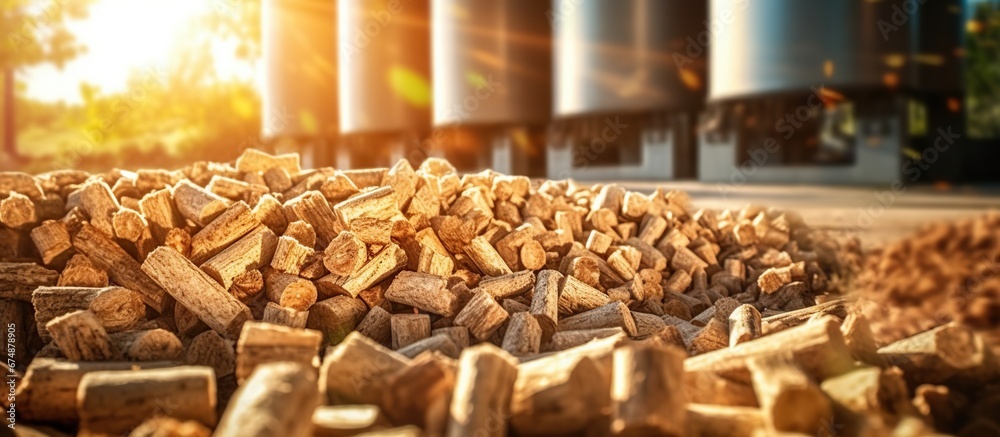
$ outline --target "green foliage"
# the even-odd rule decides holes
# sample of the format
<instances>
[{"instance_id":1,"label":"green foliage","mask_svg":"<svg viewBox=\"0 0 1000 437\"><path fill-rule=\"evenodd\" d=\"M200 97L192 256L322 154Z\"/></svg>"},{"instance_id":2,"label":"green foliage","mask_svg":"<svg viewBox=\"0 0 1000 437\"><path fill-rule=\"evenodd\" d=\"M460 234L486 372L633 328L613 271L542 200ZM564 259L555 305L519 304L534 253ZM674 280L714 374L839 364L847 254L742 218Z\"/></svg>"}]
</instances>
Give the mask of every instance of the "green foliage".
<instances>
[{"instance_id":1,"label":"green foliage","mask_svg":"<svg viewBox=\"0 0 1000 437\"><path fill-rule=\"evenodd\" d=\"M0 71L51 62L60 67L84 50L66 28L67 19L86 19L88 8L95 0L0 0L0 29L4 29L0 46Z\"/></svg>"},{"instance_id":2,"label":"green foliage","mask_svg":"<svg viewBox=\"0 0 1000 437\"><path fill-rule=\"evenodd\" d=\"M52 104L23 100L19 102L16 124L19 134L19 150L30 158L28 171L37 172L57 168L76 168L99 171L112 167L131 169L146 167L173 168L198 160L231 160L239 154L238 147L249 139L256 143L260 129L261 100L251 81L222 81L217 76L212 55L212 46L220 41L235 42L239 57L252 65L259 55L259 4L250 0L206 0L218 7L198 19L198 26L184 38L184 46L168 64L152 69L133 71L123 92L107 93L90 84L80 85L80 105Z\"/></svg>"},{"instance_id":3,"label":"green foliage","mask_svg":"<svg viewBox=\"0 0 1000 437\"><path fill-rule=\"evenodd\" d=\"M966 75L968 98L968 127L971 135L975 137L1000 137L1000 4L993 2L977 3L968 27Z\"/></svg>"}]
</instances>

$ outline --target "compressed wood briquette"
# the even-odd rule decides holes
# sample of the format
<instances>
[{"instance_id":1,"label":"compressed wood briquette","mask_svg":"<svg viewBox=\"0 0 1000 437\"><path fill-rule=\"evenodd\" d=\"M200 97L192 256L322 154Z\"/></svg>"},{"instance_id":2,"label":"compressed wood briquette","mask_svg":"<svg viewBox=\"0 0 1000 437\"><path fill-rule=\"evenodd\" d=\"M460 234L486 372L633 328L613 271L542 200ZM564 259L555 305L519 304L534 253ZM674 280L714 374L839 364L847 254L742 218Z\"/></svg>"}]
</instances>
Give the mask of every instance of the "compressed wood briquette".
<instances>
[{"instance_id":1,"label":"compressed wood briquette","mask_svg":"<svg viewBox=\"0 0 1000 437\"><path fill-rule=\"evenodd\" d=\"M211 276L225 288L229 289L237 277L251 270L255 270L270 264L278 244L278 237L266 226L260 225L245 236L202 264L200 268Z\"/></svg>"},{"instance_id":2,"label":"compressed wood briquette","mask_svg":"<svg viewBox=\"0 0 1000 437\"><path fill-rule=\"evenodd\" d=\"M145 303L159 312L167 311L173 305L173 299L161 285L149 276L135 259L93 226L85 224L73 238L74 248L88 257L91 262L105 270L113 281L119 285L141 294Z\"/></svg>"},{"instance_id":3,"label":"compressed wood briquette","mask_svg":"<svg viewBox=\"0 0 1000 437\"><path fill-rule=\"evenodd\" d=\"M48 322L45 327L52 337L53 341L68 358L75 361L108 361L120 358L120 353L111 340L106 330L100 325L100 321L90 312L84 310L71 312L57 317Z\"/></svg>"},{"instance_id":4,"label":"compressed wood briquette","mask_svg":"<svg viewBox=\"0 0 1000 437\"><path fill-rule=\"evenodd\" d=\"M524 355L537 354L540 349L542 338L542 330L536 318L525 312L519 312L511 315L502 344L503 349L515 356Z\"/></svg>"},{"instance_id":5,"label":"compressed wood briquette","mask_svg":"<svg viewBox=\"0 0 1000 437\"><path fill-rule=\"evenodd\" d=\"M422 339L430 337L430 317L425 314L396 314L391 316L390 323L392 336L392 349L400 349Z\"/></svg>"},{"instance_id":6,"label":"compressed wood briquette","mask_svg":"<svg viewBox=\"0 0 1000 437\"><path fill-rule=\"evenodd\" d=\"M172 362L137 362L115 361L87 362L37 357L28 365L27 370L17 389L17 409L21 419L33 422L51 422L72 423L79 420L77 409L77 394L81 379L87 374L98 371L116 371L146 369L177 366Z\"/></svg>"},{"instance_id":7,"label":"compressed wood briquette","mask_svg":"<svg viewBox=\"0 0 1000 437\"><path fill-rule=\"evenodd\" d=\"M236 365L235 374L238 382L243 382L250 376L254 369L263 364L281 361L294 362L300 364L305 368L315 370L319 365L318 355L323 335L316 331L307 329L298 329L258 322L250 322L245 324L236 347Z\"/></svg>"},{"instance_id":8,"label":"compressed wood briquette","mask_svg":"<svg viewBox=\"0 0 1000 437\"><path fill-rule=\"evenodd\" d=\"M611 392L612 404L611 431L617 435L633 435L648 434L682 436L686 434L686 399L683 391L684 365L685 354L681 350L667 347L643 346L628 346L617 349L613 354L613 372Z\"/></svg>"},{"instance_id":9,"label":"compressed wood briquette","mask_svg":"<svg viewBox=\"0 0 1000 437\"><path fill-rule=\"evenodd\" d=\"M215 331L232 338L236 338L244 322L252 318L249 308L225 290L214 280L177 252L168 248L160 247L151 254L142 265L142 271L147 274L183 305Z\"/></svg>"},{"instance_id":10,"label":"compressed wood briquette","mask_svg":"<svg viewBox=\"0 0 1000 437\"><path fill-rule=\"evenodd\" d=\"M587 284L572 276L567 276L564 280L559 295L558 304L559 314L564 315L576 314L597 308L610 302L608 295L603 293Z\"/></svg>"},{"instance_id":11,"label":"compressed wood briquette","mask_svg":"<svg viewBox=\"0 0 1000 437\"><path fill-rule=\"evenodd\" d=\"M90 260L87 256L80 254L75 254L68 261L60 274L56 285L62 287L78 287L101 288L109 286L109 279L107 271L95 265Z\"/></svg>"},{"instance_id":12,"label":"compressed wood briquette","mask_svg":"<svg viewBox=\"0 0 1000 437\"><path fill-rule=\"evenodd\" d=\"M481 344L467 349L461 354L456 380L455 388L450 407L450 418L446 435L456 437L477 434L492 436L502 436L506 434L510 403L517 375L516 360L504 351L490 344Z\"/></svg>"},{"instance_id":13,"label":"compressed wood briquette","mask_svg":"<svg viewBox=\"0 0 1000 437\"><path fill-rule=\"evenodd\" d=\"M822 428L833 420L833 412L830 402L816 384L792 362L791 356L779 354L752 358L747 364L751 372L754 389L757 394L766 426L776 432L794 432L810 434L822 432Z\"/></svg>"},{"instance_id":14,"label":"compressed wood briquette","mask_svg":"<svg viewBox=\"0 0 1000 437\"><path fill-rule=\"evenodd\" d=\"M378 404L382 392L387 382L386 377L409 365L410 359L384 347L363 335L355 332L349 335L324 358L320 372L319 386L323 388L327 398L327 403L334 405L345 404Z\"/></svg>"},{"instance_id":15,"label":"compressed wood briquette","mask_svg":"<svg viewBox=\"0 0 1000 437\"><path fill-rule=\"evenodd\" d=\"M467 327L471 335L479 340L486 340L495 332L509 319L509 314L487 293L480 291L475 293L466 305L455 317L454 321L455 325Z\"/></svg>"},{"instance_id":16,"label":"compressed wood briquette","mask_svg":"<svg viewBox=\"0 0 1000 437\"><path fill-rule=\"evenodd\" d=\"M180 360L184 354L184 347L180 339L173 333L164 329L150 329L146 330L137 330L110 334L110 340L121 353L124 358L133 361L157 361Z\"/></svg>"},{"instance_id":17,"label":"compressed wood briquette","mask_svg":"<svg viewBox=\"0 0 1000 437\"><path fill-rule=\"evenodd\" d=\"M224 338L214 331L206 331L192 338L183 361L189 365L206 366L212 368L216 376L220 378L234 373L236 364L236 355L233 342Z\"/></svg>"},{"instance_id":18,"label":"compressed wood briquette","mask_svg":"<svg viewBox=\"0 0 1000 437\"><path fill-rule=\"evenodd\" d=\"M299 276L278 271L269 271L265 279L265 292L268 300L284 307L290 308L299 311L307 311L317 302L318 296L318 292L314 283Z\"/></svg>"},{"instance_id":19,"label":"compressed wood briquette","mask_svg":"<svg viewBox=\"0 0 1000 437\"><path fill-rule=\"evenodd\" d=\"M78 407L81 431L87 433L122 434L141 424L145 419L158 414L182 420L195 420L210 428L216 424L216 382L212 369L203 367L176 367L171 368L131 371L127 372L99 371L86 374L81 380L78 395Z\"/></svg>"},{"instance_id":20,"label":"compressed wood briquette","mask_svg":"<svg viewBox=\"0 0 1000 437\"><path fill-rule=\"evenodd\" d=\"M191 253L190 258L193 263L200 264L205 262L254 229L262 223L254 216L249 207L245 202L240 201L235 203L191 237Z\"/></svg>"},{"instance_id":21,"label":"compressed wood briquette","mask_svg":"<svg viewBox=\"0 0 1000 437\"><path fill-rule=\"evenodd\" d=\"M310 308L306 326L310 329L316 330L324 334L324 344L337 344L355 329L367 313L369 309L363 300L346 296L336 296L318 302Z\"/></svg>"},{"instance_id":22,"label":"compressed wood briquette","mask_svg":"<svg viewBox=\"0 0 1000 437\"><path fill-rule=\"evenodd\" d=\"M323 262L326 267L331 273L341 276L348 276L352 274L363 266L367 260L367 246L350 231L341 231L330 243L325 249Z\"/></svg>"},{"instance_id":23,"label":"compressed wood briquette","mask_svg":"<svg viewBox=\"0 0 1000 437\"><path fill-rule=\"evenodd\" d=\"M57 316L78 310L89 310L109 333L128 330L137 324L145 315L146 308L139 294L122 287L91 288L87 287L38 287L32 295L32 304L35 309L35 321L39 333L43 340L51 339L45 325Z\"/></svg>"},{"instance_id":24,"label":"compressed wood briquette","mask_svg":"<svg viewBox=\"0 0 1000 437\"><path fill-rule=\"evenodd\" d=\"M636 325L629 310L626 305L620 302L615 302L560 320L557 328L559 331L610 328L616 327L621 328L630 336L635 336L637 333Z\"/></svg>"},{"instance_id":25,"label":"compressed wood briquette","mask_svg":"<svg viewBox=\"0 0 1000 437\"><path fill-rule=\"evenodd\" d=\"M385 296L390 301L408 305L421 310L445 316L453 316L457 313L455 297L445 289L447 282L445 278L433 275L404 271L397 275L387 290Z\"/></svg>"}]
</instances>

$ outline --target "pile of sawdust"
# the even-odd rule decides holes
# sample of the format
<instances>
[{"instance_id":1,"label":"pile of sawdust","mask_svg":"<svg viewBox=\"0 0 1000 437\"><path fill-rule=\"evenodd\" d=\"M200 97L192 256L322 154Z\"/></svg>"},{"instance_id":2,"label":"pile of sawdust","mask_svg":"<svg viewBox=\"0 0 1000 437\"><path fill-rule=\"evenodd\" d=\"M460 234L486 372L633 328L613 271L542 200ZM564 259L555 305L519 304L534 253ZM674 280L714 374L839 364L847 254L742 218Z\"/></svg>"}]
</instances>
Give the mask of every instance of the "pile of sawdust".
<instances>
[{"instance_id":1,"label":"pile of sawdust","mask_svg":"<svg viewBox=\"0 0 1000 437\"><path fill-rule=\"evenodd\" d=\"M1000 328L1000 213L991 212L986 215L961 221L933 224L900 241L872 253L867 258L853 285L863 297L862 307L880 343L889 343L948 322L956 321L986 333L996 333Z\"/></svg>"}]
</instances>

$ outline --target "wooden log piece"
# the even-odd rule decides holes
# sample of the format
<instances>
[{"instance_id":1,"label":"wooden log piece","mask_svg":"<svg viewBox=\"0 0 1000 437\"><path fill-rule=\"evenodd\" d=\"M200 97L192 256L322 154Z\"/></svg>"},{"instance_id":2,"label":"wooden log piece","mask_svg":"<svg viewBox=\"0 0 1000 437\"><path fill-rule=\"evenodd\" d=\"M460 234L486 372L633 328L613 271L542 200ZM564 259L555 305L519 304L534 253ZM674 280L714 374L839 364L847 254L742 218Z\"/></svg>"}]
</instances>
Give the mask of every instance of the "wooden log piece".
<instances>
[{"instance_id":1,"label":"wooden log piece","mask_svg":"<svg viewBox=\"0 0 1000 437\"><path fill-rule=\"evenodd\" d=\"M392 348L397 350L407 346L417 341L430 337L430 317L425 314L393 314L390 320L392 344Z\"/></svg>"},{"instance_id":2,"label":"wooden log piece","mask_svg":"<svg viewBox=\"0 0 1000 437\"><path fill-rule=\"evenodd\" d=\"M520 364L511 403L511 425L519 435L532 435L541 436L579 432L588 427L606 421L610 410L612 352L623 337L619 328L619 334Z\"/></svg>"},{"instance_id":3,"label":"wooden log piece","mask_svg":"<svg viewBox=\"0 0 1000 437\"><path fill-rule=\"evenodd\" d=\"M324 358L320 373L319 385L326 393L327 403L333 405L356 404L378 404L388 382L387 377L409 365L410 359L388 349L359 333L351 333Z\"/></svg>"},{"instance_id":4,"label":"wooden log piece","mask_svg":"<svg viewBox=\"0 0 1000 437\"><path fill-rule=\"evenodd\" d=\"M34 199L40 199L45 194L37 178L28 174L20 172L5 171L0 173L0 197L6 197L16 193L22 194Z\"/></svg>"},{"instance_id":5,"label":"wooden log piece","mask_svg":"<svg viewBox=\"0 0 1000 437\"><path fill-rule=\"evenodd\" d=\"M838 298L813 306L768 317L762 318L762 334L769 335L802 324L817 316L826 314L834 316L840 319L844 319L852 309L857 298L853 296L848 297Z\"/></svg>"},{"instance_id":6,"label":"wooden log piece","mask_svg":"<svg viewBox=\"0 0 1000 437\"><path fill-rule=\"evenodd\" d=\"M229 246L261 224L253 214L247 204L241 201L233 204L214 220L191 237L191 261L199 266Z\"/></svg>"},{"instance_id":7,"label":"wooden log piece","mask_svg":"<svg viewBox=\"0 0 1000 437\"><path fill-rule=\"evenodd\" d=\"M120 359L120 353L112 343L105 329L100 325L100 321L91 313L87 311L76 311L56 317L48 322L45 327L52 337L53 341L67 358L74 361L109 361Z\"/></svg>"},{"instance_id":8,"label":"wooden log piece","mask_svg":"<svg viewBox=\"0 0 1000 437\"><path fill-rule=\"evenodd\" d=\"M506 299L515 297L523 294L532 289L535 284L535 273L532 271L521 271L514 273L508 274L501 276L483 278L478 285L479 289L489 294L496 299Z\"/></svg>"},{"instance_id":9,"label":"wooden log piece","mask_svg":"<svg viewBox=\"0 0 1000 437\"><path fill-rule=\"evenodd\" d=\"M389 376L386 390L383 394L381 403L387 415L394 423L419 426L429 435L443 435L448 425L448 413L453 390L455 385L456 367L453 361L435 354L428 353L413 361L411 365Z\"/></svg>"},{"instance_id":10,"label":"wooden log piece","mask_svg":"<svg viewBox=\"0 0 1000 437\"><path fill-rule=\"evenodd\" d=\"M480 291L474 293L468 303L455 317L454 325L467 327L470 334L478 340L482 341L487 339L495 333L509 318L509 314L487 293Z\"/></svg>"},{"instance_id":11,"label":"wooden log piece","mask_svg":"<svg viewBox=\"0 0 1000 437\"><path fill-rule=\"evenodd\" d=\"M264 194L258 201L252 211L253 215L263 224L272 230L276 234L281 234L287 229L287 218L282 205L279 201L269 194Z\"/></svg>"},{"instance_id":12,"label":"wooden log piece","mask_svg":"<svg viewBox=\"0 0 1000 437\"><path fill-rule=\"evenodd\" d=\"M58 360L50 358L36 357L29 365L23 378L17 388L16 396L18 417L26 421L37 422L74 423L80 419L76 408L77 402L77 393L80 382L85 374L98 371L123 371L158 368L176 366L171 362L144 362L140 363L121 361L86 362Z\"/></svg>"},{"instance_id":13,"label":"wooden log piece","mask_svg":"<svg viewBox=\"0 0 1000 437\"><path fill-rule=\"evenodd\" d=\"M519 260L521 264L525 269L534 271L542 269L546 263L546 253L541 243L535 240L527 240L521 247L519 252L520 256Z\"/></svg>"},{"instance_id":14,"label":"wooden log piece","mask_svg":"<svg viewBox=\"0 0 1000 437\"><path fill-rule=\"evenodd\" d=\"M77 310L89 310L107 332L120 332L130 329L145 317L146 307L139 294L121 287L92 288L76 287L38 287L33 294L31 302L35 309L35 321L40 337L45 341L52 339L45 327L54 318Z\"/></svg>"},{"instance_id":15,"label":"wooden log piece","mask_svg":"<svg viewBox=\"0 0 1000 437\"><path fill-rule=\"evenodd\" d=\"M286 326L292 328L305 328L308 320L309 311L302 311L280 305L273 302L267 302L264 311L261 321L272 324Z\"/></svg>"},{"instance_id":16,"label":"wooden log piece","mask_svg":"<svg viewBox=\"0 0 1000 437\"><path fill-rule=\"evenodd\" d=\"M750 358L787 352L793 354L793 361L811 378L822 379L844 373L853 365L836 320L825 317L818 320L774 334L763 337L729 348L711 352L690 358L685 363L685 369L692 378L703 372L709 372L738 381L749 382L751 378L746 367Z\"/></svg>"},{"instance_id":17,"label":"wooden log piece","mask_svg":"<svg viewBox=\"0 0 1000 437\"><path fill-rule=\"evenodd\" d=\"M411 306L418 309L447 317L455 316L457 310L457 304L455 296L446 289L447 280L441 277L428 274L406 271L401 271L386 290L385 297L389 301Z\"/></svg>"},{"instance_id":18,"label":"wooden log piece","mask_svg":"<svg viewBox=\"0 0 1000 437\"><path fill-rule=\"evenodd\" d=\"M318 245L322 247L327 247L339 233L344 230L344 226L338 219L327 200L317 191L309 191L286 202L286 207L290 207L298 218L310 224L316 233Z\"/></svg>"},{"instance_id":19,"label":"wooden log piece","mask_svg":"<svg viewBox=\"0 0 1000 437\"><path fill-rule=\"evenodd\" d=\"M542 339L542 330L537 320L527 312L518 312L510 316L510 321L503 339L502 348L506 351L515 356L528 355L539 353Z\"/></svg>"},{"instance_id":20,"label":"wooden log piece","mask_svg":"<svg viewBox=\"0 0 1000 437\"><path fill-rule=\"evenodd\" d=\"M375 306L368 312L356 328L356 331L362 334L384 346L388 347L392 345L392 330L391 319L395 316L380 306Z\"/></svg>"},{"instance_id":21,"label":"wooden log piece","mask_svg":"<svg viewBox=\"0 0 1000 437\"><path fill-rule=\"evenodd\" d=\"M173 199L180 215L201 227L206 226L227 210L230 201L187 180L180 180L173 189Z\"/></svg>"},{"instance_id":22,"label":"wooden log piece","mask_svg":"<svg viewBox=\"0 0 1000 437\"><path fill-rule=\"evenodd\" d=\"M368 432L381 431L392 427L390 421L377 405L344 405L342 406L320 406L315 409L312 415L313 437L346 437Z\"/></svg>"},{"instance_id":23,"label":"wooden log piece","mask_svg":"<svg viewBox=\"0 0 1000 437\"><path fill-rule=\"evenodd\" d=\"M187 348L184 360L188 365L205 366L212 368L217 378L221 378L233 374L236 366L236 355L232 341L224 338L214 331L209 330L195 336L190 342Z\"/></svg>"},{"instance_id":24,"label":"wooden log piece","mask_svg":"<svg viewBox=\"0 0 1000 437\"><path fill-rule=\"evenodd\" d=\"M322 332L324 337L324 344L337 344L351 333L363 319L368 311L368 307L363 300L346 296L334 296L334 297L318 302L310 308L307 324L308 328Z\"/></svg>"},{"instance_id":25,"label":"wooden log piece","mask_svg":"<svg viewBox=\"0 0 1000 437\"><path fill-rule=\"evenodd\" d=\"M354 297L378 283L406 267L408 259L405 251L397 245L390 243L353 274L344 281L339 283L340 288L347 293Z\"/></svg>"},{"instance_id":26,"label":"wooden log piece","mask_svg":"<svg viewBox=\"0 0 1000 437\"><path fill-rule=\"evenodd\" d=\"M41 258L44 265L51 266L65 262L72 256L72 243L68 232L65 223L60 221L51 220L46 222L30 231L30 236Z\"/></svg>"},{"instance_id":27,"label":"wooden log piece","mask_svg":"<svg viewBox=\"0 0 1000 437\"><path fill-rule=\"evenodd\" d=\"M126 372L100 371L89 373L82 378L78 392L78 410L81 432L92 434L123 434L134 428L151 416L160 415L182 420L193 420L212 428L216 421L216 383L212 370L204 367L176 367L164 369L139 370Z\"/></svg>"},{"instance_id":28,"label":"wooden log piece","mask_svg":"<svg viewBox=\"0 0 1000 437\"><path fill-rule=\"evenodd\" d=\"M141 294L144 302L155 310L162 313L172 308L173 300L163 287L151 278L142 270L142 266L126 252L91 225L85 224L73 238L74 247L89 258L91 262L103 269L114 282L119 285Z\"/></svg>"},{"instance_id":29,"label":"wooden log piece","mask_svg":"<svg viewBox=\"0 0 1000 437\"><path fill-rule=\"evenodd\" d=\"M59 273L32 263L0 263L0 298L31 302L32 293L38 286L54 286L58 280Z\"/></svg>"},{"instance_id":30,"label":"wooden log piece","mask_svg":"<svg viewBox=\"0 0 1000 437\"><path fill-rule=\"evenodd\" d=\"M605 294L587 284L572 276L566 276L563 282L558 301L558 311L560 315L570 315L592 310L610 303L610 298Z\"/></svg>"},{"instance_id":31,"label":"wooden log piece","mask_svg":"<svg viewBox=\"0 0 1000 437\"><path fill-rule=\"evenodd\" d=\"M86 255L76 254L71 257L62 271L59 275L59 279L56 285L60 287L76 287L103 288L109 286L109 280L108 273L104 270L94 265Z\"/></svg>"},{"instance_id":32,"label":"wooden log piece","mask_svg":"<svg viewBox=\"0 0 1000 437\"><path fill-rule=\"evenodd\" d=\"M38 223L40 219L35 203L28 197L18 193L13 193L8 197L0 201L0 224L13 229L22 230L26 230L31 228Z\"/></svg>"},{"instance_id":33,"label":"wooden log piece","mask_svg":"<svg viewBox=\"0 0 1000 437\"><path fill-rule=\"evenodd\" d=\"M160 247L150 254L142 265L142 270L172 296L216 332L233 339L237 337L244 322L252 319L250 309L220 286L217 282L176 251L165 247Z\"/></svg>"},{"instance_id":34,"label":"wooden log piece","mask_svg":"<svg viewBox=\"0 0 1000 437\"><path fill-rule=\"evenodd\" d=\"M583 345L596 339L625 336L625 331L621 328L616 327L614 328L606 328L575 330L561 331L554 333L550 341L543 350L550 351L559 351Z\"/></svg>"},{"instance_id":35,"label":"wooden log piece","mask_svg":"<svg viewBox=\"0 0 1000 437\"><path fill-rule=\"evenodd\" d=\"M117 199L112 193L107 184L99 180L95 180L85 184L79 191L80 206L89 218L90 224L101 232L107 237L111 237L115 235L113 227L113 214L118 211L121 207Z\"/></svg>"},{"instance_id":36,"label":"wooden log piece","mask_svg":"<svg viewBox=\"0 0 1000 437\"><path fill-rule=\"evenodd\" d=\"M628 346L617 349L613 354L613 374L611 390L612 405L611 432L616 435L645 435L652 434L668 436L682 436L686 434L686 401L683 390L684 366L685 352L675 348L648 346Z\"/></svg>"},{"instance_id":37,"label":"wooden log piece","mask_svg":"<svg viewBox=\"0 0 1000 437\"><path fill-rule=\"evenodd\" d=\"M495 436L502 436L506 435L510 413L510 403L517 375L517 361L504 351L490 344L481 344L465 350L460 357L454 392L451 401L447 436L456 437L472 435Z\"/></svg>"},{"instance_id":38,"label":"wooden log piece","mask_svg":"<svg viewBox=\"0 0 1000 437\"><path fill-rule=\"evenodd\" d=\"M875 367L865 367L821 382L822 391L832 400L838 417L846 422L847 428L843 432L855 432L865 425L877 427L895 427L904 416L917 416L917 411L910 401L908 389L902 374L898 368L882 369Z\"/></svg>"},{"instance_id":39,"label":"wooden log piece","mask_svg":"<svg viewBox=\"0 0 1000 437\"><path fill-rule=\"evenodd\" d=\"M394 189L390 186L385 186L358 195L336 204L333 208L342 223L349 225L355 220L363 217L382 220L389 220L400 213Z\"/></svg>"},{"instance_id":40,"label":"wooden log piece","mask_svg":"<svg viewBox=\"0 0 1000 437\"><path fill-rule=\"evenodd\" d=\"M617 327L621 328L630 336L635 336L637 333L636 325L627 306L621 302L615 302L559 320L558 331L608 328Z\"/></svg>"},{"instance_id":41,"label":"wooden log piece","mask_svg":"<svg viewBox=\"0 0 1000 437\"><path fill-rule=\"evenodd\" d=\"M559 291L561 283L563 280L563 275L555 270L543 270L537 274L537 280L534 286L529 312L537 320L542 331L542 342L548 342L555 331L558 322L559 308Z\"/></svg>"},{"instance_id":42,"label":"wooden log piece","mask_svg":"<svg viewBox=\"0 0 1000 437\"><path fill-rule=\"evenodd\" d=\"M149 329L115 333L110 335L111 341L122 354L125 359L135 361L161 361L180 360L184 354L184 346L175 334L164 329Z\"/></svg>"},{"instance_id":43,"label":"wooden log piece","mask_svg":"<svg viewBox=\"0 0 1000 437\"><path fill-rule=\"evenodd\" d=\"M275 167L283 169L290 175L296 175L301 171L300 166L300 159L297 153L273 155L254 149L246 149L236 161L236 168L239 172L248 173L266 172L270 169Z\"/></svg>"},{"instance_id":44,"label":"wooden log piece","mask_svg":"<svg viewBox=\"0 0 1000 437\"><path fill-rule=\"evenodd\" d=\"M314 250L310 247L301 244L294 238L287 236L283 236L278 239L277 246L271 262L271 267L277 270L290 274L297 275L301 273L304 268L312 259L314 255Z\"/></svg>"},{"instance_id":45,"label":"wooden log piece","mask_svg":"<svg viewBox=\"0 0 1000 437\"><path fill-rule=\"evenodd\" d=\"M236 278L251 270L255 270L270 264L271 260L275 253L278 238L268 227L260 225L230 246L208 260L199 267L226 289L232 287Z\"/></svg>"},{"instance_id":46,"label":"wooden log piece","mask_svg":"<svg viewBox=\"0 0 1000 437\"><path fill-rule=\"evenodd\" d=\"M300 364L306 369L316 370L319 366L319 360L318 356L322 335L317 331L306 329L298 329L258 322L248 322L244 326L236 348L237 359L235 373L238 382L243 383L259 365L267 363L282 361L294 362Z\"/></svg>"},{"instance_id":47,"label":"wooden log piece","mask_svg":"<svg viewBox=\"0 0 1000 437\"><path fill-rule=\"evenodd\" d=\"M833 413L830 402L816 384L792 362L792 357L780 354L753 358L747 363L752 375L753 386L758 398L767 428L773 432L795 432L813 435L822 431L824 425L833 421Z\"/></svg>"},{"instance_id":48,"label":"wooden log piece","mask_svg":"<svg viewBox=\"0 0 1000 437\"><path fill-rule=\"evenodd\" d=\"M687 418L689 434L704 437L750 437L759 435L755 431L762 429L764 425L764 417L760 409L740 406L725 406L705 404L687 404Z\"/></svg>"},{"instance_id":49,"label":"wooden log piece","mask_svg":"<svg viewBox=\"0 0 1000 437\"><path fill-rule=\"evenodd\" d=\"M364 242L359 239L350 231L341 231L330 243L325 249L324 254L323 262L328 271L339 276L349 276L361 268L367 262L367 248Z\"/></svg>"},{"instance_id":50,"label":"wooden log piece","mask_svg":"<svg viewBox=\"0 0 1000 437\"><path fill-rule=\"evenodd\" d=\"M747 342L761 336L761 316L758 310L750 304L745 304L736 308L728 318L729 324L729 346L733 347L739 344Z\"/></svg>"},{"instance_id":51,"label":"wooden log piece","mask_svg":"<svg viewBox=\"0 0 1000 437\"><path fill-rule=\"evenodd\" d=\"M315 285L310 281L302 278L298 276L274 270L275 271L269 271L265 278L265 287L267 299L284 307L290 308L299 311L307 311L317 301L318 293Z\"/></svg>"},{"instance_id":52,"label":"wooden log piece","mask_svg":"<svg viewBox=\"0 0 1000 437\"><path fill-rule=\"evenodd\" d=\"M161 244L165 242L168 232L172 229L178 228L181 223L180 216L175 207L171 190L166 189L149 192L139 201L140 211L149 224L151 232L155 240Z\"/></svg>"},{"instance_id":53,"label":"wooden log piece","mask_svg":"<svg viewBox=\"0 0 1000 437\"><path fill-rule=\"evenodd\" d=\"M995 364L992 355L984 343L982 337L970 330L953 323L949 323L888 345L878 350L878 354L890 365L898 366L903 371L907 381L914 386L920 383L937 384L948 382L961 385L977 385L997 377L1000 367Z\"/></svg>"},{"instance_id":54,"label":"wooden log piece","mask_svg":"<svg viewBox=\"0 0 1000 437\"><path fill-rule=\"evenodd\" d=\"M465 252L475 264L478 269L485 275L490 276L500 276L513 273L494 248L489 241L482 237L475 237L466 248Z\"/></svg>"}]
</instances>

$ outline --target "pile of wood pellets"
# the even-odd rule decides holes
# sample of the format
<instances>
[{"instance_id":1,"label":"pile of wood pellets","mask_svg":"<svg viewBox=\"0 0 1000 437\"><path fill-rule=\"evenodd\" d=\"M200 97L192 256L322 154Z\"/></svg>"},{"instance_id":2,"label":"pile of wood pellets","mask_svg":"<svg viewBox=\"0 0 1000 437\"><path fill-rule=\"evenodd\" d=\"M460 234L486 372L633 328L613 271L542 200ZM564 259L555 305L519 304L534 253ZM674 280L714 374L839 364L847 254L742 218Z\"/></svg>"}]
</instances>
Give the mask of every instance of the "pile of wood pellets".
<instances>
[{"instance_id":1,"label":"pile of wood pellets","mask_svg":"<svg viewBox=\"0 0 1000 437\"><path fill-rule=\"evenodd\" d=\"M864 436L987 435L1000 429L995 412L1000 404L996 361L977 333L958 323L946 323L881 346L854 295L837 288L858 250L809 227L793 212L754 207L733 211L693 210L684 192L635 193L616 185L589 185L568 181L536 181L489 171L462 175L440 158L370 170L301 169L298 156L247 150L233 163L198 163L179 170L112 171L98 175L68 169L39 175L0 172L0 312L8 328L7 374L12 396L3 396L13 429L45 435L214 436L537 436L560 435L768 436L773 435Z\"/></svg>"}]
</instances>

